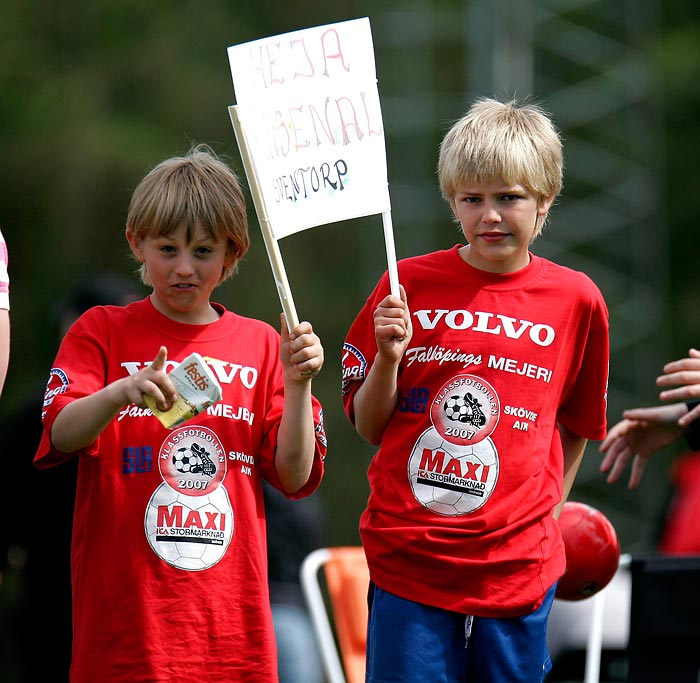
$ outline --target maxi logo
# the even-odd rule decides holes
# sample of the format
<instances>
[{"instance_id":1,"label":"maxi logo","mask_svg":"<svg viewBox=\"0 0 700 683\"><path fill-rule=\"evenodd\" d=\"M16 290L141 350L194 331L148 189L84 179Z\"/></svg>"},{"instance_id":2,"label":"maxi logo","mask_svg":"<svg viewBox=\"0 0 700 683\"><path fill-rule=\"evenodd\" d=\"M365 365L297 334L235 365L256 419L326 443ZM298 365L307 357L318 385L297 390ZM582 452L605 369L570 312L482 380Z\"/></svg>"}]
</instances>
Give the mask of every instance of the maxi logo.
<instances>
[{"instance_id":1,"label":"maxi logo","mask_svg":"<svg viewBox=\"0 0 700 683\"><path fill-rule=\"evenodd\" d=\"M157 508L157 526L162 529L174 528L181 529L189 529L193 528L220 531L226 531L226 513L215 511L204 510L204 515L198 510L186 509L181 505L174 505L170 507L166 505L159 505ZM183 509L186 513L183 520Z\"/></svg>"},{"instance_id":2,"label":"maxi logo","mask_svg":"<svg viewBox=\"0 0 700 683\"><path fill-rule=\"evenodd\" d=\"M222 559L234 534L234 514L225 486L220 486L203 496L193 497L173 489L169 484L164 482L156 490L149 501L144 522L144 529L150 546L160 558L175 568L188 571L199 571L211 567Z\"/></svg>"},{"instance_id":3,"label":"maxi logo","mask_svg":"<svg viewBox=\"0 0 700 683\"><path fill-rule=\"evenodd\" d=\"M484 464L477 461L461 460L452 457L444 451L438 450L423 449L419 466L419 470L425 472L432 472L448 476L452 476L462 480L470 480L482 483L486 483L488 479L490 469L490 465Z\"/></svg>"},{"instance_id":4,"label":"maxi logo","mask_svg":"<svg viewBox=\"0 0 700 683\"><path fill-rule=\"evenodd\" d=\"M421 505L436 513L447 516L458 516L468 514L479 508L488 500L495 488L499 472L499 458L494 444L488 437L474 444L458 444L445 440L434 427L421 434L413 449L408 464L408 478L415 498Z\"/></svg>"}]
</instances>

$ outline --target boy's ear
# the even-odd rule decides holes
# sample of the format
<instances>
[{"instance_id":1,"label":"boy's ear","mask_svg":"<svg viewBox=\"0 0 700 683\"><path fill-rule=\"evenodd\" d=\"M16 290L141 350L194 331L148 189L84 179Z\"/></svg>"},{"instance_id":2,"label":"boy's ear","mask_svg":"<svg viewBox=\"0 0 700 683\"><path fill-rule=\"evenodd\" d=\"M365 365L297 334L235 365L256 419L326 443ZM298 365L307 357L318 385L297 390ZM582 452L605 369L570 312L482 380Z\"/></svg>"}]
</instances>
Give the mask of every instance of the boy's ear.
<instances>
[{"instance_id":1,"label":"boy's ear","mask_svg":"<svg viewBox=\"0 0 700 683\"><path fill-rule=\"evenodd\" d=\"M547 197L541 197L538 203L537 212L539 216L545 216L549 211L556 197L556 192L551 195Z\"/></svg>"},{"instance_id":2,"label":"boy's ear","mask_svg":"<svg viewBox=\"0 0 700 683\"><path fill-rule=\"evenodd\" d=\"M124 232L128 243L133 254L140 263L143 263L144 259L143 256L142 239L131 231L128 229Z\"/></svg>"}]
</instances>

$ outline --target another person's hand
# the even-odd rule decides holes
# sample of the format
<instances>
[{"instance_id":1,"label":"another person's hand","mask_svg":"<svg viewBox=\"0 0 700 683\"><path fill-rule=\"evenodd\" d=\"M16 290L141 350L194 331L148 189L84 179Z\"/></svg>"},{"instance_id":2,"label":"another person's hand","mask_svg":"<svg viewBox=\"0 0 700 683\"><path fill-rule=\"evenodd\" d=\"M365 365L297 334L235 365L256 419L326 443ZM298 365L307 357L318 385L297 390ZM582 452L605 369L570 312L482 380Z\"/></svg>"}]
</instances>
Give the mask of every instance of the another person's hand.
<instances>
[{"instance_id":1,"label":"another person's hand","mask_svg":"<svg viewBox=\"0 0 700 683\"><path fill-rule=\"evenodd\" d=\"M667 363L663 368L664 374L658 377L656 382L659 387L677 387L672 389L664 389L659 396L662 401L685 401L700 399L700 351L691 347L688 357ZM679 420L679 426L684 427L700 417L700 404L691 410L683 413Z\"/></svg>"},{"instance_id":2,"label":"another person's hand","mask_svg":"<svg viewBox=\"0 0 700 683\"><path fill-rule=\"evenodd\" d=\"M631 472L628 487L634 490L640 483L646 463L655 452L679 439L682 434L679 419L688 412L687 406L683 403L655 407L630 409L623 412L624 419L611 428L598 449L606 454L600 466L601 471L609 473L607 479L608 483L614 483L619 479L627 465L632 462Z\"/></svg>"}]
</instances>

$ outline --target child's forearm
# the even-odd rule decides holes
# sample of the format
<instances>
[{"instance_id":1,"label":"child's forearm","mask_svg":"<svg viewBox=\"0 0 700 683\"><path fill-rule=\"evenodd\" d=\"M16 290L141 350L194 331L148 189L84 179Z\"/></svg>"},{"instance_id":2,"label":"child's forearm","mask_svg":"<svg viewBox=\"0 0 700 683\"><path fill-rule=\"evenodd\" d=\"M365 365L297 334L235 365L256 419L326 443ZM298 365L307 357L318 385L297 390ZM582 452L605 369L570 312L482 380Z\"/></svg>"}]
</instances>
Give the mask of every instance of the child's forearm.
<instances>
[{"instance_id":1,"label":"child's forearm","mask_svg":"<svg viewBox=\"0 0 700 683\"><path fill-rule=\"evenodd\" d=\"M295 493L305 485L311 473L316 446L311 389L311 381L301 384L290 382L285 385L285 404L279 430L275 455L275 467L281 483L287 493Z\"/></svg>"},{"instance_id":2,"label":"child's forearm","mask_svg":"<svg viewBox=\"0 0 700 683\"><path fill-rule=\"evenodd\" d=\"M123 395L119 390L118 381L93 394L76 400L64 407L56 417L51 428L51 440L54 447L62 453L71 453L79 450L94 442L115 416L124 404Z\"/></svg>"},{"instance_id":3,"label":"child's forearm","mask_svg":"<svg viewBox=\"0 0 700 683\"><path fill-rule=\"evenodd\" d=\"M560 424L558 426L561 437L562 444L564 465L563 470L563 490L561 502L555 507L555 518L558 518L561 511L569 495L584 455L587 439L579 436L567 428Z\"/></svg>"},{"instance_id":4,"label":"child's forearm","mask_svg":"<svg viewBox=\"0 0 700 683\"><path fill-rule=\"evenodd\" d=\"M4 386L8 370L10 350L10 324L9 311L6 309L0 309L0 394Z\"/></svg>"},{"instance_id":5,"label":"child's forearm","mask_svg":"<svg viewBox=\"0 0 700 683\"><path fill-rule=\"evenodd\" d=\"M353 403L355 427L359 434L370 443L376 445L380 443L385 428L395 409L398 402L398 387L397 382L398 364L387 361L378 354L366 378L354 397Z\"/></svg>"}]
</instances>

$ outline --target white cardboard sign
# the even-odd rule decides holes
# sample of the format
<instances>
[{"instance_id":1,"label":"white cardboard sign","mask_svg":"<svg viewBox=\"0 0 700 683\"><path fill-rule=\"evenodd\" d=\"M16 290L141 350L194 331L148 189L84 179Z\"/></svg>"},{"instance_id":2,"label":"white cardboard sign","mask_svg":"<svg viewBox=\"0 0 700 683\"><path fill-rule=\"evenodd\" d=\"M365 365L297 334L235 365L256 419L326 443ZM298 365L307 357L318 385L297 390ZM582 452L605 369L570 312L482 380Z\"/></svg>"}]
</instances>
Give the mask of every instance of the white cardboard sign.
<instances>
[{"instance_id":1,"label":"white cardboard sign","mask_svg":"<svg viewBox=\"0 0 700 683\"><path fill-rule=\"evenodd\" d=\"M229 47L228 54L241 126L245 134L254 166L255 176L273 235L277 239L314 226L390 211L385 144L369 18L363 18L284 34Z\"/></svg>"}]
</instances>

